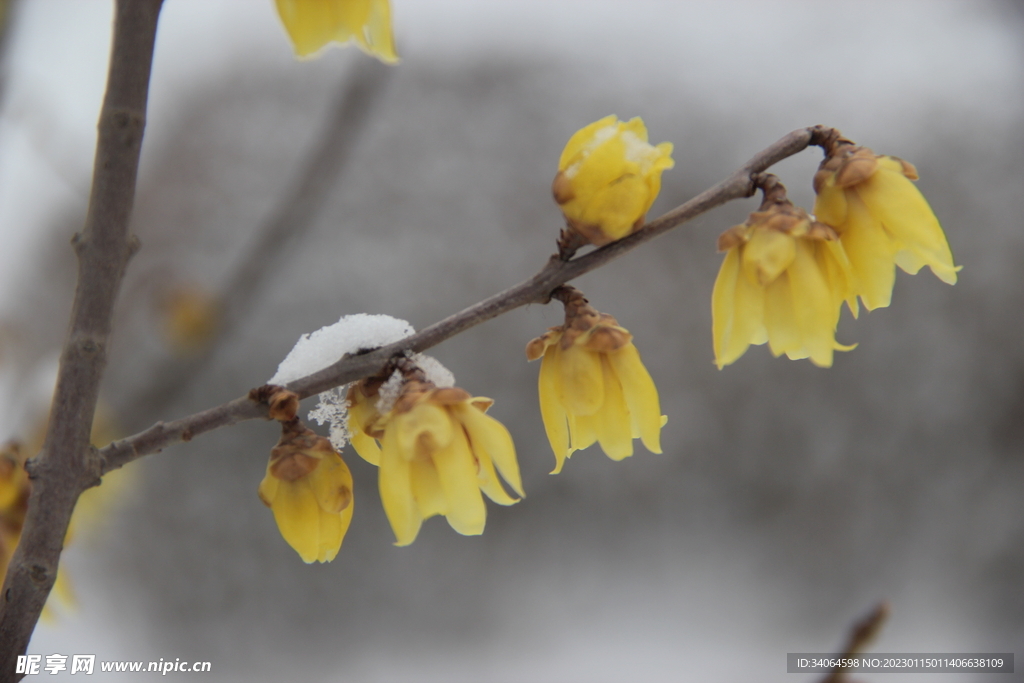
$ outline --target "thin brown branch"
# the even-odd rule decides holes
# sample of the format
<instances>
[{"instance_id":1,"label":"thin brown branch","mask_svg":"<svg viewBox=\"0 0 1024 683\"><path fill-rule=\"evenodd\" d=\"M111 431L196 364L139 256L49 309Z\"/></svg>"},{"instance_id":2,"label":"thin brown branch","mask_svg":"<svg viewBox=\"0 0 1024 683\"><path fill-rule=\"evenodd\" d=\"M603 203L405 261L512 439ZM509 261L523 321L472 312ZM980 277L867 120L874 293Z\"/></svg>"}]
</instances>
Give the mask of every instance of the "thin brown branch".
<instances>
[{"instance_id":1,"label":"thin brown branch","mask_svg":"<svg viewBox=\"0 0 1024 683\"><path fill-rule=\"evenodd\" d=\"M851 627L843 652L838 657L846 659L853 658L864 651L876 637L880 631L889 614L889 603L882 601L866 615ZM847 678L848 669L837 667L822 679L820 683L843 683Z\"/></svg>"},{"instance_id":2,"label":"thin brown branch","mask_svg":"<svg viewBox=\"0 0 1024 683\"><path fill-rule=\"evenodd\" d=\"M119 0L116 5L113 44L107 89L100 114L92 190L84 230L72 240L79 260L79 277L68 334L60 361L58 377L43 449L27 466L33 483L28 510L19 545L11 561L0 604L0 681L16 680L15 665L17 655L24 653L38 617L53 585L69 520L80 493L100 480L100 464L89 441L100 381L106 362L106 348L110 330L112 310L128 260L138 245L128 232L146 113L146 106L156 27L162 0Z\"/></svg>"},{"instance_id":3,"label":"thin brown branch","mask_svg":"<svg viewBox=\"0 0 1024 683\"><path fill-rule=\"evenodd\" d=\"M546 303L555 288L599 267L663 233L731 200L751 196L755 191L758 175L774 164L822 141L831 129L816 126L794 131L756 155L730 177L623 239L569 261L562 261L557 254L532 278L454 314L402 340L366 353L342 358L331 366L288 384L287 388L303 398L375 374L395 355L408 351L421 352L469 328L528 303ZM135 459L216 428L267 415L267 408L244 397L169 423L160 423L142 432L111 444L99 451L103 473L122 466Z\"/></svg>"}]
</instances>

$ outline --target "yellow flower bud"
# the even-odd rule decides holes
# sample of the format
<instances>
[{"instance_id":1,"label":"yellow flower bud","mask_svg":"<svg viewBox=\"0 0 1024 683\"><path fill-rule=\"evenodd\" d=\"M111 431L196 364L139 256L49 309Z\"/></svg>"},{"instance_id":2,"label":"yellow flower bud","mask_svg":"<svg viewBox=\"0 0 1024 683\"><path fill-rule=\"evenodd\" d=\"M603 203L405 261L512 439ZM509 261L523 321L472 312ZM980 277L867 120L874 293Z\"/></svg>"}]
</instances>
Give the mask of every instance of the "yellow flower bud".
<instances>
[{"instance_id":1,"label":"yellow flower bud","mask_svg":"<svg viewBox=\"0 0 1024 683\"><path fill-rule=\"evenodd\" d=\"M282 21L293 43L296 55L300 57L307 57L316 53L331 42L343 44L353 41L365 52L386 63L397 63L398 59L393 42L389 0L276 0L276 5Z\"/></svg>"},{"instance_id":2,"label":"yellow flower bud","mask_svg":"<svg viewBox=\"0 0 1024 683\"><path fill-rule=\"evenodd\" d=\"M350 471L328 440L305 428L298 419L282 424L282 436L277 446L272 450L266 473L258 489L259 498L272 510L281 535L306 563L332 561L337 554L350 524L354 508L352 491L353 481Z\"/></svg>"},{"instance_id":3,"label":"yellow flower bud","mask_svg":"<svg viewBox=\"0 0 1024 683\"><path fill-rule=\"evenodd\" d=\"M576 291L571 290L566 306L566 324L553 328L527 345L527 360L542 358L539 379L540 406L545 429L556 459L554 473L561 472L565 461L574 451L584 449L598 442L608 457L619 461L633 454L633 439L640 438L647 450L661 454L660 431L666 419L661 413L657 390L632 341L632 335L612 317L598 312Z\"/></svg>"},{"instance_id":4,"label":"yellow flower bud","mask_svg":"<svg viewBox=\"0 0 1024 683\"><path fill-rule=\"evenodd\" d=\"M847 301L855 313L852 272L841 243L832 228L812 221L806 212L787 202L767 205L750 215L746 224L729 229L719 240L719 249L727 252L715 283L712 297L713 335L716 363L720 369L738 359L750 345L768 343L775 357L784 353L791 359L808 358L821 367L831 367L834 351L854 348L838 344L834 337L843 300Z\"/></svg>"},{"instance_id":5,"label":"yellow flower bud","mask_svg":"<svg viewBox=\"0 0 1024 683\"><path fill-rule=\"evenodd\" d=\"M647 130L639 116L625 123L612 115L586 126L571 137L560 158L559 169L552 186L553 194L565 217L569 228L594 245L600 246L622 238L643 225L645 216L660 191L662 171L673 167L672 143L649 144Z\"/></svg>"},{"instance_id":6,"label":"yellow flower bud","mask_svg":"<svg viewBox=\"0 0 1024 683\"><path fill-rule=\"evenodd\" d=\"M834 142L814 178L814 186L817 196L814 209L817 219L835 229L848 256L857 280L857 293L868 310L890 305L896 265L914 275L926 264L941 281L955 285L960 267L956 267L944 232L928 203L912 181L918 177L913 165L895 157L876 155L869 149L856 146L841 138Z\"/></svg>"}]
</instances>

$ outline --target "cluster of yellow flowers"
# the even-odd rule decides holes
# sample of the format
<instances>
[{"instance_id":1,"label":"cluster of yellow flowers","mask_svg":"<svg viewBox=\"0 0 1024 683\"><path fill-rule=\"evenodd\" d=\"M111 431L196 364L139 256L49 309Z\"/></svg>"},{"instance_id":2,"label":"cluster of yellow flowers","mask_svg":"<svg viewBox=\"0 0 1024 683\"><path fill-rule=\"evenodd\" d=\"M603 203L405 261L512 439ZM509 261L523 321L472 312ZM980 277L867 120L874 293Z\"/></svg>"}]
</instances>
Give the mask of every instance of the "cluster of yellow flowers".
<instances>
[{"instance_id":1,"label":"cluster of yellow flowers","mask_svg":"<svg viewBox=\"0 0 1024 683\"><path fill-rule=\"evenodd\" d=\"M762 174L757 182L765 197L759 210L720 237L718 247L726 253L712 296L714 354L719 369L737 360L751 344L768 343L772 352L830 367L834 351L852 349L836 342L835 333L844 301L856 318L860 300L868 310L889 305L896 265L913 274L926 264L943 282L956 283L956 271L947 241L931 209L911 181L918 179L913 165L894 157L880 156L829 131L822 143L827 155L814 179L815 217L790 203L776 177ZM347 394L349 436L359 456L378 468L379 494L398 546L413 543L424 520L440 514L461 535L480 535L486 522L485 496L500 505L513 505L524 496L514 445L507 428L485 413L493 402L455 387L437 387L407 358L388 365L383 374L352 384ZM564 304L565 321L527 344L527 360L542 359L538 381L541 415L555 458L554 474L560 472L572 453L598 443L609 457L618 461L633 454L633 440L639 438L650 452L661 453L660 432L667 418L661 414L658 392L628 332L612 316L598 312L576 289L563 285L550 294ZM660 190L662 172L673 167L672 143L651 144L641 118L624 122L608 115L573 134L562 152L551 191L565 218L567 228L559 238L559 257L567 260L583 244L603 247L640 229ZM351 472L328 441L305 428L295 416L297 396L268 385L271 416L282 421L282 439L273 450L258 495L273 510L280 532L305 561L331 561L339 550L354 510ZM331 42L353 42L384 62L396 62L387 0L275 0L298 56L309 56ZM389 387L392 373L400 373L401 387Z\"/></svg>"},{"instance_id":2,"label":"cluster of yellow flowers","mask_svg":"<svg viewBox=\"0 0 1024 683\"><path fill-rule=\"evenodd\" d=\"M820 367L831 367L834 350L850 350L834 340L843 301L856 318L859 298L868 310L889 306L895 279L895 265L914 275L926 264L941 281L955 285L960 267L955 267L949 245L934 213L913 182L919 177L913 165L895 157L878 155L841 137L836 131L824 144L826 156L814 178L816 197L813 218L789 202L781 185L771 175L761 210L751 214L746 223L728 230L719 240L719 250L727 252L714 287L712 301L714 352L719 369L737 360L751 344L768 343L775 357L784 353L791 359L807 358Z\"/></svg>"},{"instance_id":3,"label":"cluster of yellow flowers","mask_svg":"<svg viewBox=\"0 0 1024 683\"><path fill-rule=\"evenodd\" d=\"M484 495L500 505L513 505L524 496L514 445L507 428L485 413L493 402L455 387L436 387L416 367L404 367L400 393L389 401L381 398L384 375L354 383L347 393L349 440L362 458L379 468L380 498L399 545L413 543L424 520L441 514L459 534L475 535L483 532L486 518ZM565 325L553 328L527 345L528 360L542 358L539 389L542 417L555 457L555 474L573 452L598 443L608 456L618 461L633 454L633 439L640 438L649 451L661 453L660 432L663 423L657 391L627 331L611 316L596 312L577 290L564 286L556 293L565 303ZM576 241L601 247L638 229L659 192L661 172L673 166L671 142L650 146L645 126L639 117L625 123L610 115L586 126L571 137L561 156L552 190ZM307 429L296 417L297 397L279 388L264 387L272 393L260 397L282 423L282 438L272 452L258 495L273 512L281 534L306 562L333 560L340 548L354 511L351 473L329 441ZM276 0L278 12L300 58L313 55L329 44L353 41L364 51L390 64L396 61L388 0ZM502 479L519 498L506 492Z\"/></svg>"}]
</instances>

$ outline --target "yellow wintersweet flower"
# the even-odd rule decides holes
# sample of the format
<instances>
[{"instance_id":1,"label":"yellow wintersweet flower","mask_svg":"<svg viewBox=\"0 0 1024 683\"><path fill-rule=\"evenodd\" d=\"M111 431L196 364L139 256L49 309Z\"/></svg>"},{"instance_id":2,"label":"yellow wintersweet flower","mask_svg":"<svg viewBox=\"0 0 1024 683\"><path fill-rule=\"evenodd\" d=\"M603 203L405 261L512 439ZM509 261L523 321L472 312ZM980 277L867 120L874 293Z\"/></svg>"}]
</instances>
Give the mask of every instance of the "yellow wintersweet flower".
<instances>
[{"instance_id":1,"label":"yellow wintersweet flower","mask_svg":"<svg viewBox=\"0 0 1024 683\"><path fill-rule=\"evenodd\" d=\"M640 438L647 450L661 454L660 431L666 419L661 413L657 390L632 341L632 335L611 316L597 312L578 291L569 286L560 289L565 293L566 322L563 326L550 328L544 335L531 341L526 348L527 360L542 358L539 376L539 399L545 429L556 459L554 474L561 471L565 461L574 451L584 449L597 442L610 459L621 460L633 454L633 438Z\"/></svg>"},{"instance_id":2,"label":"yellow wintersweet flower","mask_svg":"<svg viewBox=\"0 0 1024 683\"><path fill-rule=\"evenodd\" d=\"M297 419L282 424L282 438L272 451L266 473L258 489L259 498L272 510L281 535L306 563L331 561L337 555L352 518L354 508L352 490L353 481L350 471L328 440L307 429Z\"/></svg>"},{"instance_id":3,"label":"yellow wintersweet flower","mask_svg":"<svg viewBox=\"0 0 1024 683\"><path fill-rule=\"evenodd\" d=\"M877 155L870 150L840 138L833 142L814 179L814 188L817 194L814 210L817 219L833 227L839 236L856 276L858 294L868 310L889 306L895 278L894 264L914 275L926 264L941 281L955 285L960 267L955 267L949 246L940 224L924 197L911 181L919 178L913 165L896 157Z\"/></svg>"},{"instance_id":4,"label":"yellow wintersweet flower","mask_svg":"<svg viewBox=\"0 0 1024 683\"><path fill-rule=\"evenodd\" d=\"M613 114L582 128L571 137L561 155L558 172L552 186L554 198L561 208L570 229L592 244L599 246L618 240L642 226L646 214L660 191L662 171L675 166L671 156L673 145L666 142L653 146L649 144L646 127L639 116L623 123Z\"/></svg>"},{"instance_id":5,"label":"yellow wintersweet flower","mask_svg":"<svg viewBox=\"0 0 1024 683\"><path fill-rule=\"evenodd\" d=\"M782 197L777 203L767 198L759 211L752 213L745 224L732 228L719 238L719 250L727 252L714 286L712 297L713 331L715 361L719 369L737 360L751 344L768 343L775 357L784 353L791 359L809 358L816 366L832 366L834 350L848 350L854 347L840 345L834 339L842 302L846 300L856 316L852 273L842 245L832 228L812 220L803 209L794 206Z\"/></svg>"},{"instance_id":6,"label":"yellow wintersweet flower","mask_svg":"<svg viewBox=\"0 0 1024 683\"><path fill-rule=\"evenodd\" d=\"M389 0L275 0L279 15L292 41L297 57L309 57L333 41L342 44L353 41L365 52L389 64L398 62L393 39Z\"/></svg>"},{"instance_id":7,"label":"yellow wintersweet flower","mask_svg":"<svg viewBox=\"0 0 1024 683\"><path fill-rule=\"evenodd\" d=\"M479 535L485 530L486 510L481 491L497 504L510 505L519 501L507 494L498 479L497 472L520 497L524 496L514 447L510 434L502 424L484 413L492 403L490 399L472 396L460 388L437 388L430 382L412 380L406 382L393 408L383 419L380 451L379 488L383 506L396 537L396 545L404 546L414 542L423 520L442 514L454 530L463 535Z\"/></svg>"}]
</instances>

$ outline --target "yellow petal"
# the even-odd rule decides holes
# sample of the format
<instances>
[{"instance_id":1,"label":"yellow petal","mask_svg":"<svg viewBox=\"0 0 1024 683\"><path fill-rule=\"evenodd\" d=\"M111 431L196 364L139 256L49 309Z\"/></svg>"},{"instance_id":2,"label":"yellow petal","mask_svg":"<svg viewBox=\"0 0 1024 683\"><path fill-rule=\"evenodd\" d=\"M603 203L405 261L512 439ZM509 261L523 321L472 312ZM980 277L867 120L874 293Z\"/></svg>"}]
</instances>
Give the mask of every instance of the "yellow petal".
<instances>
[{"instance_id":1,"label":"yellow petal","mask_svg":"<svg viewBox=\"0 0 1024 683\"><path fill-rule=\"evenodd\" d=\"M350 441L359 456L371 464L379 467L380 463L380 448L376 440L359 431L352 431L350 427Z\"/></svg>"},{"instance_id":2,"label":"yellow petal","mask_svg":"<svg viewBox=\"0 0 1024 683\"><path fill-rule=\"evenodd\" d=\"M508 494L499 481L493 461L488 454L477 449L470 443L478 465L477 480L481 491L494 502L501 505L512 505L520 500Z\"/></svg>"},{"instance_id":3,"label":"yellow petal","mask_svg":"<svg viewBox=\"0 0 1024 683\"><path fill-rule=\"evenodd\" d=\"M621 385L632 422L645 447L652 453L661 453L660 436L662 421L658 392L652 378L643 364L635 346L631 343L624 347L608 354L608 359Z\"/></svg>"},{"instance_id":4,"label":"yellow petal","mask_svg":"<svg viewBox=\"0 0 1024 683\"><path fill-rule=\"evenodd\" d=\"M416 501L420 517L425 520L435 515L446 515L449 510L448 505L435 464L431 458L425 459L415 459L410 464L410 477L413 496Z\"/></svg>"},{"instance_id":5,"label":"yellow petal","mask_svg":"<svg viewBox=\"0 0 1024 683\"><path fill-rule=\"evenodd\" d=\"M388 0L276 0L276 5L282 21L293 43L296 55L300 57L311 56L331 42L346 43L352 39L366 52L388 63L397 62L391 30L390 8Z\"/></svg>"},{"instance_id":6,"label":"yellow petal","mask_svg":"<svg viewBox=\"0 0 1024 683\"><path fill-rule=\"evenodd\" d=\"M559 367L561 383L564 393L562 400L568 414L583 415L593 414L599 410L604 401L603 373L599 354L581 347L579 344L562 351Z\"/></svg>"},{"instance_id":7,"label":"yellow petal","mask_svg":"<svg viewBox=\"0 0 1024 683\"><path fill-rule=\"evenodd\" d=\"M357 34L357 39L361 47L366 53L376 57L385 63L393 64L399 61L394 44L389 0L370 0L368 15L363 30Z\"/></svg>"},{"instance_id":8,"label":"yellow petal","mask_svg":"<svg viewBox=\"0 0 1024 683\"><path fill-rule=\"evenodd\" d=\"M869 180L857 186L856 191L875 219L883 225L900 248L908 250L917 257L907 265L920 267L917 263L928 264L937 277L949 284L955 284L957 272L947 240L936 217L925 199L913 182L905 177L900 166L895 160L883 157L883 164Z\"/></svg>"},{"instance_id":9,"label":"yellow petal","mask_svg":"<svg viewBox=\"0 0 1024 683\"><path fill-rule=\"evenodd\" d=\"M577 197L590 197L607 187L627 173L637 173L639 169L637 164L626 161L626 144L618 133L595 138L584 158L580 159L576 166L568 167L567 172Z\"/></svg>"},{"instance_id":10,"label":"yellow petal","mask_svg":"<svg viewBox=\"0 0 1024 683\"><path fill-rule=\"evenodd\" d=\"M320 518L320 539L318 561L323 562L330 562L335 558L341 547L345 535L350 525L354 509L354 504L350 504L340 513L331 513L321 509Z\"/></svg>"},{"instance_id":11,"label":"yellow petal","mask_svg":"<svg viewBox=\"0 0 1024 683\"><path fill-rule=\"evenodd\" d=\"M559 163L559 169L564 171L572 164L578 161L576 157L593 144L595 136L599 130L614 126L618 118L614 115L609 115L584 127L571 136L562 153Z\"/></svg>"},{"instance_id":12,"label":"yellow petal","mask_svg":"<svg viewBox=\"0 0 1024 683\"><path fill-rule=\"evenodd\" d=\"M764 287L771 283L792 264L796 251L796 238L776 230L766 229L756 229L751 231L749 241L742 247L742 267L744 274L750 282Z\"/></svg>"},{"instance_id":13,"label":"yellow petal","mask_svg":"<svg viewBox=\"0 0 1024 683\"><path fill-rule=\"evenodd\" d=\"M848 221L839 237L856 276L858 292L866 308L870 310L890 305L892 290L895 280L892 243L882 226L871 214L855 192L849 198Z\"/></svg>"},{"instance_id":14,"label":"yellow petal","mask_svg":"<svg viewBox=\"0 0 1024 683\"><path fill-rule=\"evenodd\" d=\"M857 282L852 266L840 240L824 241L817 245L815 255L819 263L819 267L825 275L837 309L845 301L854 318L858 318L859 310L857 295Z\"/></svg>"},{"instance_id":15,"label":"yellow petal","mask_svg":"<svg viewBox=\"0 0 1024 683\"><path fill-rule=\"evenodd\" d=\"M403 546L408 545L414 541L418 533L422 519L412 492L410 458L406 458L399 450L398 441L392 424L385 431L381 446L381 464L379 469L378 482L382 505L396 537L396 545Z\"/></svg>"},{"instance_id":16,"label":"yellow petal","mask_svg":"<svg viewBox=\"0 0 1024 683\"><path fill-rule=\"evenodd\" d=\"M596 413L592 415L569 415L568 419L571 443L570 447L570 451L567 457L571 456L572 452L579 450L584 450L598 441L596 422L600 419L600 414Z\"/></svg>"},{"instance_id":17,"label":"yellow petal","mask_svg":"<svg viewBox=\"0 0 1024 683\"><path fill-rule=\"evenodd\" d=\"M353 485L352 476L347 466L337 453L331 452L326 454L317 467L309 476L310 482L318 504L325 511L336 514L345 509L352 504L353 492Z\"/></svg>"},{"instance_id":18,"label":"yellow petal","mask_svg":"<svg viewBox=\"0 0 1024 683\"><path fill-rule=\"evenodd\" d=\"M513 441L510 433L501 422L468 405L453 406L453 412L465 428L472 451L480 462L482 476L489 479L490 475L484 472L485 469L493 470L495 465L504 479L519 496L524 496L521 478ZM492 500L501 504L512 504L499 501L485 489ZM506 494L504 498L517 502Z\"/></svg>"},{"instance_id":19,"label":"yellow petal","mask_svg":"<svg viewBox=\"0 0 1024 683\"><path fill-rule=\"evenodd\" d=\"M477 466L469 447L468 441L463 430L457 428L448 446L434 453L433 459L448 506L447 519L453 529L462 535L478 535L483 532L486 519L486 508L482 498L477 478Z\"/></svg>"},{"instance_id":20,"label":"yellow petal","mask_svg":"<svg viewBox=\"0 0 1024 683\"><path fill-rule=\"evenodd\" d=\"M605 454L612 459L618 461L633 455L632 428L629 410L624 397L622 388L614 372L606 354L602 354L602 368L604 379L604 402L594 422L599 442Z\"/></svg>"},{"instance_id":21,"label":"yellow petal","mask_svg":"<svg viewBox=\"0 0 1024 683\"><path fill-rule=\"evenodd\" d=\"M653 201L647 182L637 174L624 175L602 187L595 188L589 195L580 195L588 200L574 218L586 224L599 226L609 242L618 240L630 233L637 220L642 216Z\"/></svg>"},{"instance_id":22,"label":"yellow petal","mask_svg":"<svg viewBox=\"0 0 1024 683\"><path fill-rule=\"evenodd\" d=\"M453 435L451 419L446 409L425 400L418 403L408 412L397 415L392 419L394 423L388 431L394 431L397 436L398 449L404 457L411 459L415 457L427 457L432 453L447 446Z\"/></svg>"},{"instance_id":23,"label":"yellow petal","mask_svg":"<svg viewBox=\"0 0 1024 683\"><path fill-rule=\"evenodd\" d=\"M276 499L280 484L280 480L270 474L269 469L269 462L268 469L258 488L258 495L262 502L270 508Z\"/></svg>"},{"instance_id":24,"label":"yellow petal","mask_svg":"<svg viewBox=\"0 0 1024 683\"><path fill-rule=\"evenodd\" d=\"M306 563L311 563L317 560L320 554L319 531L320 510L308 479L304 477L294 482L280 482L272 509L281 535Z\"/></svg>"},{"instance_id":25,"label":"yellow petal","mask_svg":"<svg viewBox=\"0 0 1024 683\"><path fill-rule=\"evenodd\" d=\"M660 143L655 148L657 156L652 161L649 168L643 174L648 189L647 194L647 200L643 208L641 216L648 212L660 192L661 186L661 172L674 167L674 161L670 156L673 150L673 143Z\"/></svg>"},{"instance_id":26,"label":"yellow petal","mask_svg":"<svg viewBox=\"0 0 1024 683\"><path fill-rule=\"evenodd\" d=\"M720 369L738 359L746 350L751 343L764 343L753 341L764 326L764 291L742 275L740 265L741 261L740 248L732 248L727 252L715 282L712 297L713 339L716 365Z\"/></svg>"},{"instance_id":27,"label":"yellow petal","mask_svg":"<svg viewBox=\"0 0 1024 683\"><path fill-rule=\"evenodd\" d=\"M809 240L799 239L796 256L788 272L801 344L813 363L821 367L832 366L835 344L834 333L838 317L839 304L824 274L819 268L814 252L815 245Z\"/></svg>"},{"instance_id":28,"label":"yellow petal","mask_svg":"<svg viewBox=\"0 0 1024 683\"><path fill-rule=\"evenodd\" d=\"M797 320L789 276L786 272L765 289L765 308L764 315L770 349L776 357L785 353L794 359L806 357L806 351L801 356L802 347L800 330Z\"/></svg>"},{"instance_id":29,"label":"yellow petal","mask_svg":"<svg viewBox=\"0 0 1024 683\"><path fill-rule=\"evenodd\" d=\"M556 459L556 465L552 475L560 472L569 453L569 434L565 410L560 399L559 380L560 371L558 367L561 357L561 349L556 345L548 347L542 360L538 379L540 407L546 434Z\"/></svg>"},{"instance_id":30,"label":"yellow petal","mask_svg":"<svg viewBox=\"0 0 1024 683\"><path fill-rule=\"evenodd\" d=\"M835 186L833 181L829 181L816 196L813 212L818 220L837 229L845 224L847 220L848 210L846 191Z\"/></svg>"}]
</instances>

